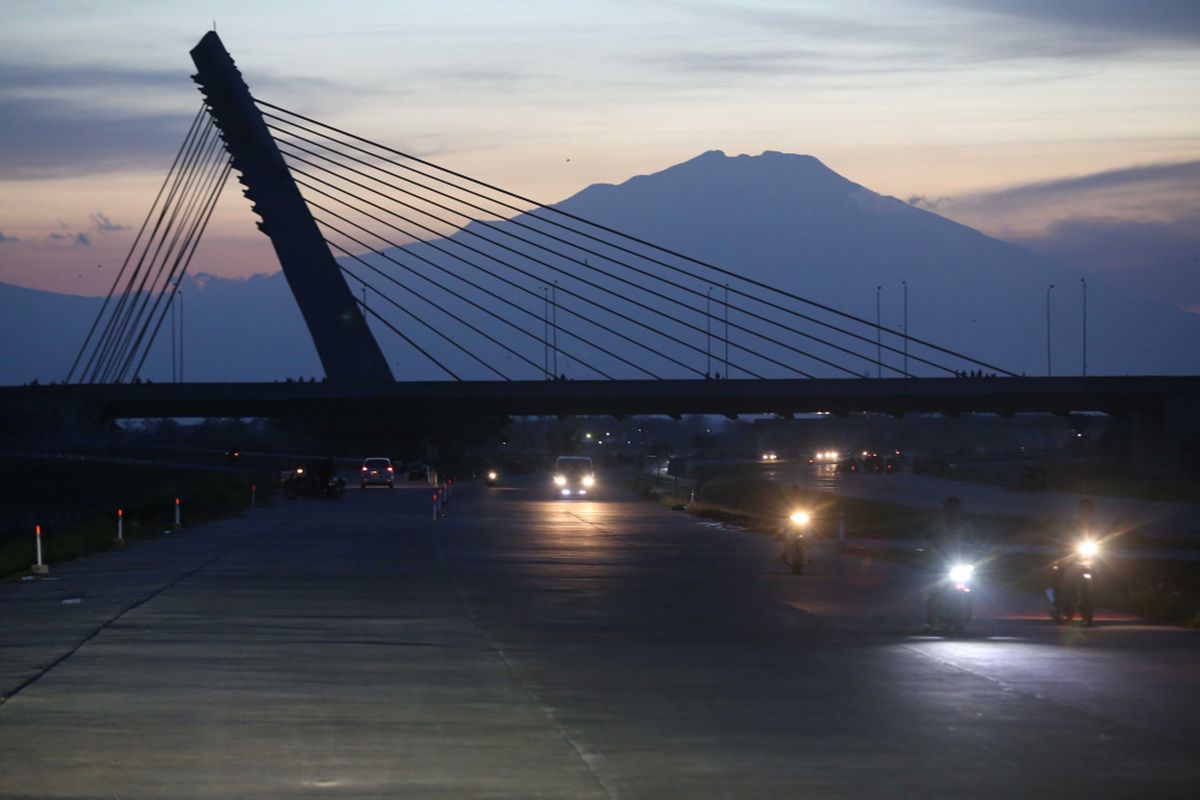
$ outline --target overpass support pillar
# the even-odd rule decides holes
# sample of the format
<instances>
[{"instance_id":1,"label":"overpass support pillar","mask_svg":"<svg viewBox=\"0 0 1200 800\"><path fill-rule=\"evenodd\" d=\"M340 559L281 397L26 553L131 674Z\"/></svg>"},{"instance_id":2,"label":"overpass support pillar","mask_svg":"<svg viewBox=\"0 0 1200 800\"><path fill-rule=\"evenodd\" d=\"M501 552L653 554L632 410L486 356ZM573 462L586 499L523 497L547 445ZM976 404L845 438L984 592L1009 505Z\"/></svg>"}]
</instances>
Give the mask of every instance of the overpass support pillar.
<instances>
[{"instance_id":1,"label":"overpass support pillar","mask_svg":"<svg viewBox=\"0 0 1200 800\"><path fill-rule=\"evenodd\" d=\"M1134 469L1140 475L1159 478L1176 478L1200 474L1200 393L1168 395L1160 407L1135 410L1131 415L1131 441Z\"/></svg>"}]
</instances>

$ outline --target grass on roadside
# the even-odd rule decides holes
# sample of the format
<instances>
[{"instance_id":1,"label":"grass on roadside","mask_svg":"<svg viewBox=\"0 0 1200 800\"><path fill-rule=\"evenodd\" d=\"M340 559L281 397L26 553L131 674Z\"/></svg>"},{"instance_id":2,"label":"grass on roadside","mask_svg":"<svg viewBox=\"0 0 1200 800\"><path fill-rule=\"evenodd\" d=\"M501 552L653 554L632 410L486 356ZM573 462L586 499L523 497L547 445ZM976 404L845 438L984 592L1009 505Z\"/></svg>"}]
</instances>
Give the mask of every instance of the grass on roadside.
<instances>
[{"instance_id":1,"label":"grass on roadside","mask_svg":"<svg viewBox=\"0 0 1200 800\"><path fill-rule=\"evenodd\" d=\"M124 538L132 540L158 534L173 525L175 497L182 498L183 524L191 525L233 514L249 506L251 485L257 484L257 503L269 503L276 485L267 474L171 470L159 470L156 479L146 484L136 498L120 504L124 511ZM44 525L42 532L43 560L48 564L74 559L88 553L112 548L116 533L116 502L108 502L104 511L99 505L60 525ZM35 538L31 527L28 534L0 538L0 580L25 573L35 560ZM121 473L122 465L105 465L106 479L112 481L115 473ZM37 480L36 473L29 473L32 480ZM138 485L130 475L130 485Z\"/></svg>"}]
</instances>

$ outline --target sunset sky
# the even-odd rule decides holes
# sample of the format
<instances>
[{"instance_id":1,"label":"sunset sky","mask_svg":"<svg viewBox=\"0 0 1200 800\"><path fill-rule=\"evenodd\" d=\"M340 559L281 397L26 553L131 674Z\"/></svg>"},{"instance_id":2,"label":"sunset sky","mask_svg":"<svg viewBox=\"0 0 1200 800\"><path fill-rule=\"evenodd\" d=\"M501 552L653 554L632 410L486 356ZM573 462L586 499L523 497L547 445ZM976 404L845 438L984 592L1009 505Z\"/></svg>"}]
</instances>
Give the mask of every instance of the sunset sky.
<instances>
[{"instance_id":1,"label":"sunset sky","mask_svg":"<svg viewBox=\"0 0 1200 800\"><path fill-rule=\"evenodd\" d=\"M656 171L715 147L731 153L771 150L811 154L850 179L1090 269L1131 276L1181 307L1200 306L1200 2L1162 0L897 0L893 2L599 2L208 2L7 2L0 19L0 282L81 294L105 293L199 104L188 51L214 23L257 96L551 203L590 185ZM241 195L230 187L191 269L230 276L278 269Z\"/></svg>"}]
</instances>

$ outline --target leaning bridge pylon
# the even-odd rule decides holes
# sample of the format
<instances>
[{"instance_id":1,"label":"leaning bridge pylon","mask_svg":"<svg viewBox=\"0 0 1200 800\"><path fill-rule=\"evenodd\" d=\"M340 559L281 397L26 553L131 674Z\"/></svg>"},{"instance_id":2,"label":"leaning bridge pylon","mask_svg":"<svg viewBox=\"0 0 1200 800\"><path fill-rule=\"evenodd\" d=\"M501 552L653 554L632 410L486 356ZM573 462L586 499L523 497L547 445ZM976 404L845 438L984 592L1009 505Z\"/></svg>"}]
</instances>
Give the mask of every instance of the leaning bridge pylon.
<instances>
[{"instance_id":1,"label":"leaning bridge pylon","mask_svg":"<svg viewBox=\"0 0 1200 800\"><path fill-rule=\"evenodd\" d=\"M198 72L192 78L199 84L212 118L219 131L253 208L260 218L259 227L270 239L284 274L310 332L327 379L341 383L375 383L394 380L386 359L369 329L336 262L230 54L214 31L209 31L190 52Z\"/></svg>"}]
</instances>

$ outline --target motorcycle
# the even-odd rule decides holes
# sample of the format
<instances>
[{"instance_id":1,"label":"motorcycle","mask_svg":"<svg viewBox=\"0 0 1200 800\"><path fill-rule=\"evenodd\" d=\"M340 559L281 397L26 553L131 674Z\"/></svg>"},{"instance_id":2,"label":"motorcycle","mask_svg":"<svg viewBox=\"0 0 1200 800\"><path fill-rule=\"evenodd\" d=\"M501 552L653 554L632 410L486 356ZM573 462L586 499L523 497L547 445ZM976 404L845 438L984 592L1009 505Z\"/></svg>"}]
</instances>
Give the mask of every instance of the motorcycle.
<instances>
[{"instance_id":1,"label":"motorcycle","mask_svg":"<svg viewBox=\"0 0 1200 800\"><path fill-rule=\"evenodd\" d=\"M284 474L282 481L282 486L285 496L292 500L301 496L334 499L341 497L345 489L345 480L335 475L323 479L311 470L304 467L299 467Z\"/></svg>"},{"instance_id":2,"label":"motorcycle","mask_svg":"<svg viewBox=\"0 0 1200 800\"><path fill-rule=\"evenodd\" d=\"M810 515L802 511L798 511L791 514L785 522L783 532L783 549L781 555L782 560L789 566L793 574L802 574L805 568L810 562L806 537L811 521Z\"/></svg>"},{"instance_id":3,"label":"motorcycle","mask_svg":"<svg viewBox=\"0 0 1200 800\"><path fill-rule=\"evenodd\" d=\"M1077 543L1070 556L1055 563L1052 568L1052 586L1048 593L1052 602L1051 617L1057 623L1071 622L1077 610L1082 622L1089 627L1094 624L1094 580L1096 564L1100 549L1099 543L1091 539L1083 539Z\"/></svg>"},{"instance_id":4,"label":"motorcycle","mask_svg":"<svg viewBox=\"0 0 1200 800\"><path fill-rule=\"evenodd\" d=\"M495 470L489 470L485 475L484 481L486 486L491 487L497 486L499 478L498 472Z\"/></svg>"},{"instance_id":5,"label":"motorcycle","mask_svg":"<svg viewBox=\"0 0 1200 800\"><path fill-rule=\"evenodd\" d=\"M934 626L954 636L962 635L967 625L973 617L972 587L976 578L976 566L965 560L957 560L951 563L945 575L933 589L929 601L932 605L930 617Z\"/></svg>"}]
</instances>

